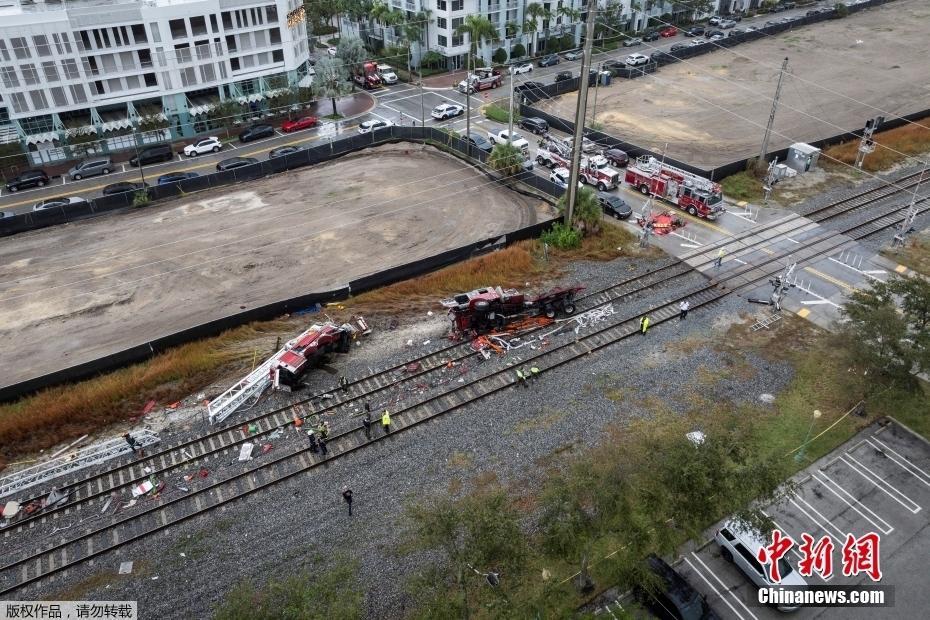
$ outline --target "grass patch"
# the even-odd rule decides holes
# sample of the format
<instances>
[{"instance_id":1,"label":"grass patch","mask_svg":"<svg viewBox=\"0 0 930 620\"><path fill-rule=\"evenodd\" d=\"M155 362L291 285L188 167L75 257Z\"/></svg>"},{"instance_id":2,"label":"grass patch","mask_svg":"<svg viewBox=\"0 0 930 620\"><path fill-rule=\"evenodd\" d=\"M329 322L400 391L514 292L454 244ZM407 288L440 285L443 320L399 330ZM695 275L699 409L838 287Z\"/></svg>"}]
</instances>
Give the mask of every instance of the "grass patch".
<instances>
[{"instance_id":1,"label":"grass patch","mask_svg":"<svg viewBox=\"0 0 930 620\"><path fill-rule=\"evenodd\" d=\"M761 201L763 198L762 181L756 178L749 172L743 171L724 178L720 182L724 195L731 200L743 200L748 202Z\"/></svg>"},{"instance_id":2,"label":"grass patch","mask_svg":"<svg viewBox=\"0 0 930 620\"><path fill-rule=\"evenodd\" d=\"M341 114L335 113L337 114L331 114L323 116L324 119L333 120L338 120L343 118L345 117Z\"/></svg>"},{"instance_id":3,"label":"grass patch","mask_svg":"<svg viewBox=\"0 0 930 620\"><path fill-rule=\"evenodd\" d=\"M894 165L904 161L909 157L930 151L930 127L925 124L908 124L901 127L876 133L874 137L876 144L875 151L865 157L863 165L864 170L872 172L884 170ZM854 164L858 150L859 140L852 140L827 148L823 153L826 157L831 158L850 165Z\"/></svg>"},{"instance_id":4,"label":"grass patch","mask_svg":"<svg viewBox=\"0 0 930 620\"><path fill-rule=\"evenodd\" d=\"M883 249L881 253L888 258L906 266L916 271L925 275L930 275L930 233L924 231L916 236L912 237L904 248L889 248Z\"/></svg>"},{"instance_id":5,"label":"grass patch","mask_svg":"<svg viewBox=\"0 0 930 620\"><path fill-rule=\"evenodd\" d=\"M502 123L508 123L510 120L510 116L509 109L501 106L495 103L491 103L483 108L483 112L486 118ZM519 113L515 111L514 116L514 122L518 122L520 118Z\"/></svg>"},{"instance_id":6,"label":"grass patch","mask_svg":"<svg viewBox=\"0 0 930 620\"><path fill-rule=\"evenodd\" d=\"M282 322L271 321L243 326L214 337L176 347L144 362L78 383L46 389L34 395L0 407L0 459L8 462L53 446L138 414L145 402L152 398L162 404L174 402L214 380L234 363L253 359L254 349L243 342L255 343L260 338L270 338L269 353L276 337L267 333L282 329Z\"/></svg>"},{"instance_id":7,"label":"grass patch","mask_svg":"<svg viewBox=\"0 0 930 620\"><path fill-rule=\"evenodd\" d=\"M620 256L660 256L662 251L653 247L643 249L638 247L638 237L627 229L615 224L608 220L604 220L599 234L593 236L589 235L582 238L581 247L570 250L562 250L551 248L548 251L549 256L565 261L572 260L611 260Z\"/></svg>"}]
</instances>

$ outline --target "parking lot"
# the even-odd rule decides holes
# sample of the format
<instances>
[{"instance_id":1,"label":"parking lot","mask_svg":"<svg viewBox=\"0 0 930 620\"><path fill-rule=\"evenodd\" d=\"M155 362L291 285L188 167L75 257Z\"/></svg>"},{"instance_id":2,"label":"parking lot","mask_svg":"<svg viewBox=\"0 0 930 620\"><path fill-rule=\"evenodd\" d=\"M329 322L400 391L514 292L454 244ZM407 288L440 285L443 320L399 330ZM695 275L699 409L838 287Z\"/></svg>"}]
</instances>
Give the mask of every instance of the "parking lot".
<instances>
[{"instance_id":1,"label":"parking lot","mask_svg":"<svg viewBox=\"0 0 930 620\"><path fill-rule=\"evenodd\" d=\"M925 617L930 605L930 591L927 587L926 559L930 553L930 444L893 420L884 425L875 422L846 443L799 474L799 487L785 504L765 507L764 511L795 544L786 557L796 571L801 554L797 551L804 532L817 539L825 535L833 539L834 574L827 582L815 576L806 580L813 585L861 585L873 583L868 576L844 577L842 573L842 550L847 533L858 537L873 531L880 536L881 585L893 586L896 592L894 607L879 611L874 608L802 608L792 615L797 618L870 618L877 617L912 618ZM676 568L692 586L704 595L712 608L723 618L750 620L783 617L782 613L756 603L757 589L734 565L723 558L716 543L710 542L695 550L685 553ZM721 523L707 533L711 539Z\"/></svg>"}]
</instances>

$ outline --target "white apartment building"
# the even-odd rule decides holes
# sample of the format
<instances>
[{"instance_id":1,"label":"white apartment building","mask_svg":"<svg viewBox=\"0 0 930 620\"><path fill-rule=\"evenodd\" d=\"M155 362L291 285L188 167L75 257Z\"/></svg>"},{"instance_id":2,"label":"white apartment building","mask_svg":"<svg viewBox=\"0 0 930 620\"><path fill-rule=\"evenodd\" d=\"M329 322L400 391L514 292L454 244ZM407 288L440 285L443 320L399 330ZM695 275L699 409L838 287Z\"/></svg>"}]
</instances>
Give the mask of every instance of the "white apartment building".
<instances>
[{"instance_id":1,"label":"white apartment building","mask_svg":"<svg viewBox=\"0 0 930 620\"><path fill-rule=\"evenodd\" d=\"M265 97L289 87L308 84L308 40L302 0L69 0L65 3L39 0L0 0L0 107L0 124L7 116L6 135L19 140L34 163L67 158L69 138L95 133L101 151L131 148L140 143L192 135L210 129L207 113L220 101L236 98L247 112L259 113Z\"/></svg>"}]
</instances>

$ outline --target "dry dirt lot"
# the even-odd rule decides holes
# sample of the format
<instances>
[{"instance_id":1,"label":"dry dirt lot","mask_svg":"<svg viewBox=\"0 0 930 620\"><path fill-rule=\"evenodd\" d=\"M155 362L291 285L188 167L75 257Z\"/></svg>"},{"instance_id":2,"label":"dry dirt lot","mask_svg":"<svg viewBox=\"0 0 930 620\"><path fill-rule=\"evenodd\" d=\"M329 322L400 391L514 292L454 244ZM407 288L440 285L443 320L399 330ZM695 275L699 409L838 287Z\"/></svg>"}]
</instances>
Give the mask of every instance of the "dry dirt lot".
<instances>
[{"instance_id":1,"label":"dry dirt lot","mask_svg":"<svg viewBox=\"0 0 930 620\"><path fill-rule=\"evenodd\" d=\"M771 108L782 58L789 57L789 75L785 77L769 150L786 147L792 143L810 141L861 128L868 118L881 114L889 118L929 108L930 73L930 3L925 0L899 0L843 19L831 20L785 32L777 36L715 52L660 68L655 74L633 80L614 80L610 86L598 89L597 120L605 132L661 153L666 144L668 156L708 169L758 153ZM574 116L577 92L540 105L546 110L568 119Z\"/></svg>"},{"instance_id":2,"label":"dry dirt lot","mask_svg":"<svg viewBox=\"0 0 930 620\"><path fill-rule=\"evenodd\" d=\"M123 349L165 334L273 301L342 285L355 278L531 224L549 213L549 207L496 185L459 160L428 147L391 145L236 187L221 195L199 194L135 212L79 222L6 238L0 246L0 384L7 385Z\"/></svg>"}]
</instances>

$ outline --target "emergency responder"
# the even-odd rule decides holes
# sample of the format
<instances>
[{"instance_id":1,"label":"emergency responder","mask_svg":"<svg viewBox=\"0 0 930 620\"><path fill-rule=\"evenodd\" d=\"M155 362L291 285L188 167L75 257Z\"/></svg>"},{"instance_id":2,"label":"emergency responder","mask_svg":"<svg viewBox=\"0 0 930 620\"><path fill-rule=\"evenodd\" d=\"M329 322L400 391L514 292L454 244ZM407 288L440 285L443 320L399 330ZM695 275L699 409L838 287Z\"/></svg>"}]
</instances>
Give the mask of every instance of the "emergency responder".
<instances>
[{"instance_id":1,"label":"emergency responder","mask_svg":"<svg viewBox=\"0 0 930 620\"><path fill-rule=\"evenodd\" d=\"M525 373L522 368L516 369L516 373L518 380L523 386L528 388L527 377Z\"/></svg>"},{"instance_id":2,"label":"emergency responder","mask_svg":"<svg viewBox=\"0 0 930 620\"><path fill-rule=\"evenodd\" d=\"M650 323L650 319L647 315L643 315L640 320L640 326L641 334L646 336Z\"/></svg>"},{"instance_id":3,"label":"emergency responder","mask_svg":"<svg viewBox=\"0 0 930 620\"><path fill-rule=\"evenodd\" d=\"M352 507L353 497L352 490L347 486L343 486L342 491L342 496L344 500L348 506L348 510L349 516L352 516Z\"/></svg>"},{"instance_id":4,"label":"emergency responder","mask_svg":"<svg viewBox=\"0 0 930 620\"><path fill-rule=\"evenodd\" d=\"M124 438L132 451L137 456L142 452L141 447L135 438L134 438L128 433L124 434Z\"/></svg>"},{"instance_id":5,"label":"emergency responder","mask_svg":"<svg viewBox=\"0 0 930 620\"><path fill-rule=\"evenodd\" d=\"M530 370L530 376L534 381L535 382L538 378L540 371L539 367L533 366Z\"/></svg>"},{"instance_id":6,"label":"emergency responder","mask_svg":"<svg viewBox=\"0 0 930 620\"><path fill-rule=\"evenodd\" d=\"M339 383L341 389L344 393L348 391L349 383L347 377L343 376L341 376Z\"/></svg>"},{"instance_id":7,"label":"emergency responder","mask_svg":"<svg viewBox=\"0 0 930 620\"><path fill-rule=\"evenodd\" d=\"M714 262L714 268L721 268L723 258L726 253L724 249L720 248L718 251L716 258Z\"/></svg>"},{"instance_id":8,"label":"emergency responder","mask_svg":"<svg viewBox=\"0 0 930 620\"><path fill-rule=\"evenodd\" d=\"M688 312L690 308L690 304L687 300L683 300L679 305L680 312L679 316L679 320L685 320L687 316Z\"/></svg>"},{"instance_id":9,"label":"emergency responder","mask_svg":"<svg viewBox=\"0 0 930 620\"><path fill-rule=\"evenodd\" d=\"M320 450L321 453L323 457L327 457L328 451L325 437L320 437L319 441L318 442Z\"/></svg>"},{"instance_id":10,"label":"emergency responder","mask_svg":"<svg viewBox=\"0 0 930 620\"><path fill-rule=\"evenodd\" d=\"M391 420L389 410L385 409L382 416L381 421L383 430L385 435L390 434L390 428Z\"/></svg>"},{"instance_id":11,"label":"emergency responder","mask_svg":"<svg viewBox=\"0 0 930 620\"><path fill-rule=\"evenodd\" d=\"M372 422L370 413L366 413L364 418L362 422L367 441L371 439L371 426Z\"/></svg>"},{"instance_id":12,"label":"emergency responder","mask_svg":"<svg viewBox=\"0 0 930 620\"><path fill-rule=\"evenodd\" d=\"M318 452L318 446L316 436L313 430L311 429L307 431L308 439L310 443L310 448L309 446L310 451L314 454Z\"/></svg>"}]
</instances>

